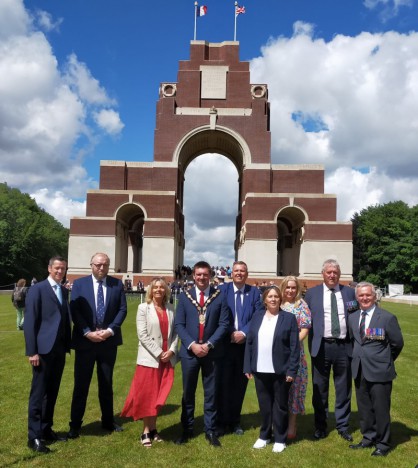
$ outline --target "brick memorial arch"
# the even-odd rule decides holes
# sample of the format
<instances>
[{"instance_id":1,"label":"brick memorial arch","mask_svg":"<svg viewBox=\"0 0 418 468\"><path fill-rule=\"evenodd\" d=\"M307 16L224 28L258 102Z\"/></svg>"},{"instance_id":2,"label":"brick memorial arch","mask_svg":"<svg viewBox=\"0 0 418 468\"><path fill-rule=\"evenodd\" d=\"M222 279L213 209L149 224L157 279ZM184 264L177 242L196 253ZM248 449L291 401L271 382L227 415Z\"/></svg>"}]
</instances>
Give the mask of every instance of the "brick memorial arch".
<instances>
[{"instance_id":1,"label":"brick memorial arch","mask_svg":"<svg viewBox=\"0 0 418 468\"><path fill-rule=\"evenodd\" d=\"M177 265L182 265L185 246L183 204L185 171L192 160L205 153L218 153L231 160L238 172L239 193L236 223L235 258L247 262L253 279L272 279L289 274L298 275L309 283L319 279L322 262L327 257L338 258L342 267L342 280L350 280L352 272L352 224L336 222L336 195L324 194L324 168L320 165L271 164L270 116L267 85L250 83L249 63L239 61L239 42L208 43L204 41L191 41L189 60L179 62L177 83L161 83L157 105L153 162L100 161L100 189L87 191L86 217L72 218L70 228L68 278L72 279L90 272L89 261L93 252L104 251L111 257L111 273L134 282L161 274L170 279Z\"/></svg>"}]
</instances>

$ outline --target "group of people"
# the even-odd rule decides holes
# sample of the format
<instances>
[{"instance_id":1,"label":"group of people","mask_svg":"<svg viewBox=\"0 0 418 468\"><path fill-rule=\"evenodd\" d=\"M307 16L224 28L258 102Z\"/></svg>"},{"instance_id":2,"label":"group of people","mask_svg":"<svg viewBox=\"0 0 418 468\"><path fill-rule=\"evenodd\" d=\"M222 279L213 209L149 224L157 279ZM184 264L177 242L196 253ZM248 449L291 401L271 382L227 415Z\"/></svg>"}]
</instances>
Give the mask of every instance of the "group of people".
<instances>
[{"instance_id":1,"label":"group of people","mask_svg":"<svg viewBox=\"0 0 418 468\"><path fill-rule=\"evenodd\" d=\"M376 306L375 290L370 283L358 283L355 289L339 284L340 267L336 259L325 260L322 270L323 283L308 290L304 300L299 280L293 276L286 277L279 286L273 285L262 291L246 283L249 268L243 261L237 261L232 265L231 281L216 288L211 284L212 268L206 261L197 262L192 269L194 285L180 294L175 312L170 302L170 289L164 278L154 278L147 289L146 301L139 305L136 319L138 339L137 366L121 415L143 421L141 444L147 448L162 441L157 425L157 417L172 388L176 361L180 359L183 385L181 418L182 432L175 443L183 446L194 436L196 390L201 372L204 396L204 433L209 445L221 447L220 437L227 432L240 436L244 433L241 423L241 412L249 378L254 378L261 419L259 436L252 448L261 449L273 441L273 452L282 452L297 433L296 415L304 413L308 374L304 343L307 337L311 360L315 427L314 438L320 440L327 436L329 385L331 370L334 376L336 429L343 439L354 442L349 430L351 406L351 382L354 377L363 440L349 446L352 450L375 446L372 456L385 456L390 448L390 402L392 382L396 375L393 363L403 347L403 339L396 317ZM29 405L29 447L38 452L48 452L47 442L61 439L52 429L53 414L66 354L71 345L75 350L74 387L69 431L66 438L79 438L90 383L95 363L97 370L103 429L119 432L124 429L114 423L112 380L118 345L122 344L121 326L126 316L126 301L121 281L108 275L110 261L106 254L98 253L91 258L92 275L75 280L69 305L67 292L60 284L67 265L62 258L52 258L48 267L49 277L30 290L26 304L28 318L25 322L26 352L33 367L33 377ZM74 327L70 338L70 310Z\"/></svg>"}]
</instances>

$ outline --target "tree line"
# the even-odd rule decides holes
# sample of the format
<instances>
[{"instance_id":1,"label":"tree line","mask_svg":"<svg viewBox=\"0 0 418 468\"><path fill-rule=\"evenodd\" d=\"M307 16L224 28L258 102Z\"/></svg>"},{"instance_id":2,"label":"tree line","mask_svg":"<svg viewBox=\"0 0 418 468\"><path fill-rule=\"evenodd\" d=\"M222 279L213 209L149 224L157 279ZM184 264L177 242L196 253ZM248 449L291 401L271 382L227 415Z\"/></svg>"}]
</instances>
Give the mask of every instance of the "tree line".
<instances>
[{"instance_id":1,"label":"tree line","mask_svg":"<svg viewBox=\"0 0 418 468\"><path fill-rule=\"evenodd\" d=\"M55 255L67 256L69 231L51 215L37 205L34 199L14 188L10 188L6 183L0 183L0 285L7 285L16 282L20 277L29 281L35 276L38 280L47 277L47 266L49 258Z\"/></svg>"}]
</instances>

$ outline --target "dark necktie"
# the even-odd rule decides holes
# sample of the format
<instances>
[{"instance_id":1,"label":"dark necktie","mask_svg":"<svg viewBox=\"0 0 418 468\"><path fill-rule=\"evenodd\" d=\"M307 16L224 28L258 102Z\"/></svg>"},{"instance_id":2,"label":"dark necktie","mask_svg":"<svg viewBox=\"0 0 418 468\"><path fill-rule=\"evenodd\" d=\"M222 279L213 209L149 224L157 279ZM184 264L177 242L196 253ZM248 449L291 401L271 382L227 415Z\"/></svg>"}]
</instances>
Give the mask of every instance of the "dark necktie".
<instances>
[{"instance_id":1,"label":"dark necktie","mask_svg":"<svg viewBox=\"0 0 418 468\"><path fill-rule=\"evenodd\" d=\"M331 289L331 333L333 338L339 338L340 334L340 326L338 314L338 309L336 296L335 291L334 289Z\"/></svg>"},{"instance_id":2,"label":"dark necktie","mask_svg":"<svg viewBox=\"0 0 418 468\"><path fill-rule=\"evenodd\" d=\"M103 287L103 282L101 279L100 281L98 281L97 299L96 316L97 322L97 326L99 329L103 325L105 312L104 298Z\"/></svg>"},{"instance_id":3,"label":"dark necktie","mask_svg":"<svg viewBox=\"0 0 418 468\"><path fill-rule=\"evenodd\" d=\"M235 314L235 319L234 323L237 330L239 330L239 326L242 319L243 310L242 301L242 297L241 299L242 294L241 290L237 290L236 295Z\"/></svg>"},{"instance_id":4,"label":"dark necktie","mask_svg":"<svg viewBox=\"0 0 418 468\"><path fill-rule=\"evenodd\" d=\"M204 328L204 323L199 322L199 342L201 343L203 342ZM202 307L203 307L205 302L204 295L204 291L200 291L199 305ZM203 312L199 315L203 316Z\"/></svg>"},{"instance_id":5,"label":"dark necktie","mask_svg":"<svg viewBox=\"0 0 418 468\"><path fill-rule=\"evenodd\" d=\"M362 311L361 313L361 317L359 329L359 330L360 337L363 341L365 337L365 324L367 313L366 311Z\"/></svg>"}]
</instances>

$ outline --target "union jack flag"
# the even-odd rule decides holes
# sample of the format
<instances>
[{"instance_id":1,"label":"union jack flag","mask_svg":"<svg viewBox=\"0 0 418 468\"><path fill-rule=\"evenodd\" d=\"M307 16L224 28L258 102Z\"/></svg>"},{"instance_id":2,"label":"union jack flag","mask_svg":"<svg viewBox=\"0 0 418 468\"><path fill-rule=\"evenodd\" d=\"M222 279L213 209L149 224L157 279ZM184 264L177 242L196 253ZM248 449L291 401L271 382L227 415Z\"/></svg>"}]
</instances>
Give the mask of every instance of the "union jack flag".
<instances>
[{"instance_id":1,"label":"union jack flag","mask_svg":"<svg viewBox=\"0 0 418 468\"><path fill-rule=\"evenodd\" d=\"M244 14L245 12L245 6L236 6L236 10L235 12L237 17L240 14Z\"/></svg>"}]
</instances>

